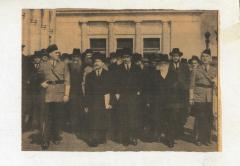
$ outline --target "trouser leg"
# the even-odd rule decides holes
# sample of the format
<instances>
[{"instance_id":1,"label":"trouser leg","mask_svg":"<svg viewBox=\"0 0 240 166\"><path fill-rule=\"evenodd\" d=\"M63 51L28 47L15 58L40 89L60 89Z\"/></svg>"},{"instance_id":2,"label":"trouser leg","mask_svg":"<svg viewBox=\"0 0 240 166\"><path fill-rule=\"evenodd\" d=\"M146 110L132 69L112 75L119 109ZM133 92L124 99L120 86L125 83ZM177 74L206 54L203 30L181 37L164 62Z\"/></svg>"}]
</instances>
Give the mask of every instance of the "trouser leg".
<instances>
[{"instance_id":1,"label":"trouser leg","mask_svg":"<svg viewBox=\"0 0 240 166\"><path fill-rule=\"evenodd\" d=\"M166 137L169 143L173 144L175 140L176 129L177 115L175 111L176 110L171 109L167 109L169 110L166 110L166 113L167 117L166 115L167 123L166 121L167 128L166 133Z\"/></svg>"},{"instance_id":2,"label":"trouser leg","mask_svg":"<svg viewBox=\"0 0 240 166\"><path fill-rule=\"evenodd\" d=\"M51 138L51 122L52 124L51 119L52 119L51 117L52 115L50 110L51 104L52 103L45 103L45 108L46 109L42 110L42 115L41 126L42 136L43 142L49 142Z\"/></svg>"},{"instance_id":3,"label":"trouser leg","mask_svg":"<svg viewBox=\"0 0 240 166\"><path fill-rule=\"evenodd\" d=\"M60 133L62 129L64 120L63 115L63 103L53 103L52 106L51 110L52 116L52 128L53 140L58 140L60 136Z\"/></svg>"}]
</instances>

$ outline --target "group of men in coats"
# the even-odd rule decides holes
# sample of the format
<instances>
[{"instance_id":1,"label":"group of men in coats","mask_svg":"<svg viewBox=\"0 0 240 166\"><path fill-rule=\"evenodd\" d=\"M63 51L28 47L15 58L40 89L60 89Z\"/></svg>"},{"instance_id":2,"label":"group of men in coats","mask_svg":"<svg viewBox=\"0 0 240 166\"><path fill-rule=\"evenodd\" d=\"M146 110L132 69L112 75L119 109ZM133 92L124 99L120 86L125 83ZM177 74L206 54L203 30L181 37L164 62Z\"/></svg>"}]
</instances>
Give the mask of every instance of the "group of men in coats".
<instances>
[{"instance_id":1,"label":"group of men in coats","mask_svg":"<svg viewBox=\"0 0 240 166\"><path fill-rule=\"evenodd\" d=\"M122 143L125 146L138 144L138 139L151 135L154 141L164 141L170 148L174 147L175 140L182 137L184 133L184 128L188 115L189 106L190 70L188 64L180 62L183 54L178 48L174 48L170 53L171 61L167 54L158 53L152 57L142 57L141 54L133 54L131 49L125 48L110 54L110 60L106 59L104 54L87 50L81 55L79 49L74 49L72 55L64 54L60 54L57 45L53 44L46 49L36 52L32 57L32 68L24 69L25 61L23 57L23 97L27 102L30 98L34 101L30 110L35 109L32 114L33 121L37 119L36 116L40 119L39 126L42 137L42 149L48 149L50 142L57 144L61 143L62 138L60 134L62 123L67 116L73 132L87 135L87 143L91 146L97 146L106 142L110 132L112 140ZM26 83L35 86L31 90L31 96L35 96L36 98L27 97ZM64 114L63 109L67 110L68 114ZM23 120L30 119L27 115ZM84 119L87 114L88 119ZM200 110L204 108L200 106Z\"/></svg>"}]
</instances>

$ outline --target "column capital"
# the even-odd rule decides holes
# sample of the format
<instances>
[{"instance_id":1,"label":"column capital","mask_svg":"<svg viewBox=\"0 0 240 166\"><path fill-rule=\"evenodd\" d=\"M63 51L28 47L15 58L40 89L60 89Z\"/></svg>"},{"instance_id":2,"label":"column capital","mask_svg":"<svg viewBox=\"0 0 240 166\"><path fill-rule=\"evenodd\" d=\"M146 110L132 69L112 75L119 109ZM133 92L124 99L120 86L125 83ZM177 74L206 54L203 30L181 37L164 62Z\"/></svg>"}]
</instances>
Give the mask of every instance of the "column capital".
<instances>
[{"instance_id":1,"label":"column capital","mask_svg":"<svg viewBox=\"0 0 240 166\"><path fill-rule=\"evenodd\" d=\"M168 20L167 20L162 20L160 21L164 24L168 24L172 22Z\"/></svg>"},{"instance_id":2,"label":"column capital","mask_svg":"<svg viewBox=\"0 0 240 166\"><path fill-rule=\"evenodd\" d=\"M136 24L139 24L144 21L141 20L134 20L135 25Z\"/></svg>"}]
</instances>

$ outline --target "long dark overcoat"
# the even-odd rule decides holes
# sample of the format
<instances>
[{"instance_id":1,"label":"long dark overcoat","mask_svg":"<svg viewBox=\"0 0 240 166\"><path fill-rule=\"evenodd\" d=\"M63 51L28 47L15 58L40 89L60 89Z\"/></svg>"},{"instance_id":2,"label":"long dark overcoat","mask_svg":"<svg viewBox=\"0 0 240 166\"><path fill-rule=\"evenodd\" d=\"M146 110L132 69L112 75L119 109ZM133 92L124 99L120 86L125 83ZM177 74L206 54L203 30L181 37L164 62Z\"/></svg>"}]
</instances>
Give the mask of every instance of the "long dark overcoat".
<instances>
[{"instance_id":1,"label":"long dark overcoat","mask_svg":"<svg viewBox=\"0 0 240 166\"><path fill-rule=\"evenodd\" d=\"M106 130L107 128L107 113L105 108L104 99L104 95L109 93L109 88L108 84L109 78L108 73L107 71L103 69L101 75L97 76L95 71L93 71L87 75L86 80L86 85L85 83L86 89L86 106L88 107L89 111L89 122L88 126L90 130Z\"/></svg>"},{"instance_id":2,"label":"long dark overcoat","mask_svg":"<svg viewBox=\"0 0 240 166\"><path fill-rule=\"evenodd\" d=\"M133 64L132 64L130 69L128 72L126 69L123 63L119 68L118 77L118 92L120 95L119 105L120 107L120 123L121 127L126 129L127 128L130 130L134 130L139 127L139 111L138 106L140 97L137 93L141 91L140 76L140 71L141 71L139 67Z\"/></svg>"}]
</instances>

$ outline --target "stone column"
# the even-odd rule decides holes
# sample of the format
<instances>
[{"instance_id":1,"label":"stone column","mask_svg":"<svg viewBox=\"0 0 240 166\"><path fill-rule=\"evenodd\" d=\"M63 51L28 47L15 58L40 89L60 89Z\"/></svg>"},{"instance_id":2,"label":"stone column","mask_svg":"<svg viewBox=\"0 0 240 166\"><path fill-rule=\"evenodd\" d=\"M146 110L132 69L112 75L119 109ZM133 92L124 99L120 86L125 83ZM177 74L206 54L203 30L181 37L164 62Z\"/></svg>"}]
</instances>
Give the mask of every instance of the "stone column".
<instances>
[{"instance_id":1,"label":"stone column","mask_svg":"<svg viewBox=\"0 0 240 166\"><path fill-rule=\"evenodd\" d=\"M55 10L51 10L50 13L50 22L49 37L50 37L49 41L50 43L48 44L54 44L55 43L56 29L56 11Z\"/></svg>"},{"instance_id":2,"label":"stone column","mask_svg":"<svg viewBox=\"0 0 240 166\"><path fill-rule=\"evenodd\" d=\"M87 48L88 50L88 41L87 36L88 38L87 31L87 22L81 22L81 51L84 52Z\"/></svg>"},{"instance_id":3,"label":"stone column","mask_svg":"<svg viewBox=\"0 0 240 166\"><path fill-rule=\"evenodd\" d=\"M34 9L30 12L32 12L32 16L30 24L30 34L31 38L30 43L30 50L31 54L35 52L33 51L39 50L41 46L41 27L40 29L41 25L41 13L40 9Z\"/></svg>"},{"instance_id":4,"label":"stone column","mask_svg":"<svg viewBox=\"0 0 240 166\"><path fill-rule=\"evenodd\" d=\"M114 42L115 44L114 39L114 22L109 22L108 33L108 51L107 56L109 56L111 52L115 52L116 51L114 47Z\"/></svg>"},{"instance_id":5,"label":"stone column","mask_svg":"<svg viewBox=\"0 0 240 166\"><path fill-rule=\"evenodd\" d=\"M142 49L142 45L141 30L141 22L139 21L135 21L135 52L142 54L143 53Z\"/></svg>"},{"instance_id":6,"label":"stone column","mask_svg":"<svg viewBox=\"0 0 240 166\"><path fill-rule=\"evenodd\" d=\"M171 25L169 21L163 21L162 24L162 52L168 54L169 54L169 53L171 49L171 29L170 27Z\"/></svg>"},{"instance_id":7,"label":"stone column","mask_svg":"<svg viewBox=\"0 0 240 166\"><path fill-rule=\"evenodd\" d=\"M42 18L41 33L41 48L47 48L49 44L49 11L48 9L44 9L43 12Z\"/></svg>"}]
</instances>

